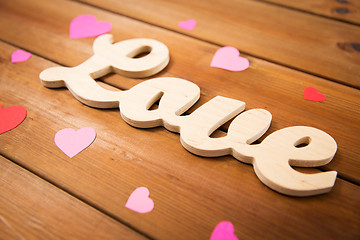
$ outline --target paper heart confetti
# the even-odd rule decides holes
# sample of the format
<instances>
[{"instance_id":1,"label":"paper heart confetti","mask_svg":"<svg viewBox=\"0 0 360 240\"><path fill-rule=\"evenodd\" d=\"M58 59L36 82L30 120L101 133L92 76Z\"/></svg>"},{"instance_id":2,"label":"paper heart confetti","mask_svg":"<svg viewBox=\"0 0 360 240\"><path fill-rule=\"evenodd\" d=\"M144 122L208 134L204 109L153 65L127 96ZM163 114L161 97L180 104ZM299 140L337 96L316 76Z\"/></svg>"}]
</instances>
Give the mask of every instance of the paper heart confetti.
<instances>
[{"instance_id":1,"label":"paper heart confetti","mask_svg":"<svg viewBox=\"0 0 360 240\"><path fill-rule=\"evenodd\" d=\"M72 20L70 24L70 38L79 38L94 37L107 33L112 29L112 25L108 22L104 21L97 21L95 17L91 15L80 15Z\"/></svg>"},{"instance_id":2,"label":"paper heart confetti","mask_svg":"<svg viewBox=\"0 0 360 240\"><path fill-rule=\"evenodd\" d=\"M215 227L211 235L210 240L238 240L237 236L234 233L234 228L232 223L228 221L222 221Z\"/></svg>"},{"instance_id":3,"label":"paper heart confetti","mask_svg":"<svg viewBox=\"0 0 360 240\"><path fill-rule=\"evenodd\" d=\"M318 92L318 90L314 87L306 87L304 91L304 99L307 100L319 102L322 102L326 100L326 96L323 94Z\"/></svg>"},{"instance_id":4,"label":"paper heart confetti","mask_svg":"<svg viewBox=\"0 0 360 240\"><path fill-rule=\"evenodd\" d=\"M226 46L217 50L213 58L211 63L211 67L214 67L223 69L231 71L242 71L248 68L249 66L249 60L243 57L239 56L240 52L235 48L230 46Z\"/></svg>"},{"instance_id":5,"label":"paper heart confetti","mask_svg":"<svg viewBox=\"0 0 360 240\"><path fill-rule=\"evenodd\" d=\"M95 130L92 128L88 127L84 127L76 131L73 129L69 128L63 129L59 131L55 134L55 143L59 149L63 151L65 154L71 158L86 148L95 140L96 134Z\"/></svg>"},{"instance_id":6,"label":"paper heart confetti","mask_svg":"<svg viewBox=\"0 0 360 240\"><path fill-rule=\"evenodd\" d=\"M187 30L193 30L195 27L197 23L196 20L192 19L190 19L186 21L180 21L178 24L179 27Z\"/></svg>"},{"instance_id":7,"label":"paper heart confetti","mask_svg":"<svg viewBox=\"0 0 360 240\"><path fill-rule=\"evenodd\" d=\"M14 51L11 56L11 62L14 63L27 61L31 56L32 54L23 50L19 49L19 50Z\"/></svg>"},{"instance_id":8,"label":"paper heart confetti","mask_svg":"<svg viewBox=\"0 0 360 240\"><path fill-rule=\"evenodd\" d=\"M154 207L154 203L152 199L148 197L150 193L149 190L145 187L140 187L136 189L132 192L132 193L128 199L126 204L125 207L136 212L141 213L147 213L152 211Z\"/></svg>"},{"instance_id":9,"label":"paper heart confetti","mask_svg":"<svg viewBox=\"0 0 360 240\"><path fill-rule=\"evenodd\" d=\"M25 118L27 114L27 113L26 109L22 106L18 105L15 105L4 108L0 105L0 134L1 134L15 128L16 127L21 123L22 123Z\"/></svg>"}]
</instances>

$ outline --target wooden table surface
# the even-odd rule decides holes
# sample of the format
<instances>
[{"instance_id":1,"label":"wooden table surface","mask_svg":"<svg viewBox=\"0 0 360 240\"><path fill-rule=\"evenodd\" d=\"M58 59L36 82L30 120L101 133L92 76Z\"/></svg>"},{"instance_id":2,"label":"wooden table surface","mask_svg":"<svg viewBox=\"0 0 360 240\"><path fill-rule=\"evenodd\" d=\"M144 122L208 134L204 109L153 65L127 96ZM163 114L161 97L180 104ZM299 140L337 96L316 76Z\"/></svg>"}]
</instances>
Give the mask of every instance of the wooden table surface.
<instances>
[{"instance_id":1,"label":"wooden table surface","mask_svg":"<svg viewBox=\"0 0 360 240\"><path fill-rule=\"evenodd\" d=\"M18 127L0 135L0 239L209 239L214 228L220 221L230 221L234 226L236 236L240 239L360 239L360 146L360 5L358 0L294 0L231 0L227 1L187 0L177 1L147 0L87 0L77 1L55 0L0 0L0 104L4 107L21 104L27 111L27 117ZM88 107L76 100L66 88L50 89L40 84L39 73L50 66L77 66L92 55L93 38L69 39L69 22L81 14L91 14L102 20L110 22L115 42L133 38L154 38L166 44L170 51L170 64L154 77L176 77L189 80L201 88L201 99L189 112L218 95L247 102L246 109L261 108L271 112L273 119L266 135L285 127L301 125L314 127L329 133L337 142L338 150L333 160L324 167L297 169L308 173L335 170L338 174L334 187L329 193L310 197L290 197L271 190L257 178L251 165L242 163L230 156L210 158L195 156L182 147L178 135L162 128L140 129L132 127L124 122L117 109L98 109ZM91 126L97 133L96 140L86 149L71 159L54 144L55 133L64 128L78 129ZM250 61L250 68L240 73L209 67L213 55L221 46L234 46ZM151 213L141 214L124 207L132 191L141 186L148 187L155 206ZM99 80L115 88L128 89L147 79L131 79L113 73ZM323 103L304 100L304 88L312 85L327 97ZM33 53L27 62L11 63L10 56L18 48ZM198 23L193 31L178 28L178 22L194 18ZM218 134L224 134L226 126L219 129Z\"/></svg>"}]
</instances>

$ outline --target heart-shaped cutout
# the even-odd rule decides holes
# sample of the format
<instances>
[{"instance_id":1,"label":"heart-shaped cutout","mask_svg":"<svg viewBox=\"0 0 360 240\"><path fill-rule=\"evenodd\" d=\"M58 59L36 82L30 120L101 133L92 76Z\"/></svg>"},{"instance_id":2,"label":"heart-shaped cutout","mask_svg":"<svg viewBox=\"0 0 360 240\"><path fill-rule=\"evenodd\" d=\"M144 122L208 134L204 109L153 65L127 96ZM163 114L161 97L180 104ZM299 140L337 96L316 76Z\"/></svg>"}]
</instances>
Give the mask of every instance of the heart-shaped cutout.
<instances>
[{"instance_id":1,"label":"heart-shaped cutout","mask_svg":"<svg viewBox=\"0 0 360 240\"><path fill-rule=\"evenodd\" d=\"M250 64L248 59L245 58L240 56L239 57L240 53L236 48L230 46L226 46L217 50L213 57L211 64L211 67L214 67L223 69L231 71L242 71L248 68Z\"/></svg>"},{"instance_id":2,"label":"heart-shaped cutout","mask_svg":"<svg viewBox=\"0 0 360 240\"><path fill-rule=\"evenodd\" d=\"M140 187L136 189L132 192L132 193L128 199L126 204L125 207L136 212L141 213L147 213L152 211L154 207L154 203L152 199L148 197L150 193L149 190L145 187Z\"/></svg>"},{"instance_id":3,"label":"heart-shaped cutout","mask_svg":"<svg viewBox=\"0 0 360 240\"><path fill-rule=\"evenodd\" d=\"M25 118L27 114L27 113L26 109L22 106L18 105L15 105L4 108L0 105L0 134L1 134L15 128L16 127L21 123L22 123Z\"/></svg>"},{"instance_id":4,"label":"heart-shaped cutout","mask_svg":"<svg viewBox=\"0 0 360 240\"><path fill-rule=\"evenodd\" d=\"M186 21L180 21L178 24L179 27L184 29L187 30L193 30L195 27L197 23L196 20L192 19L190 19Z\"/></svg>"},{"instance_id":5,"label":"heart-shaped cutout","mask_svg":"<svg viewBox=\"0 0 360 240\"><path fill-rule=\"evenodd\" d=\"M215 227L211 235L210 240L238 240L237 236L234 233L234 228L232 223L228 221L222 221Z\"/></svg>"},{"instance_id":6,"label":"heart-shaped cutout","mask_svg":"<svg viewBox=\"0 0 360 240\"><path fill-rule=\"evenodd\" d=\"M319 102L322 102L326 100L326 96L323 94L318 92L318 90L314 87L306 87L304 91L304 99L307 100Z\"/></svg>"},{"instance_id":7,"label":"heart-shaped cutout","mask_svg":"<svg viewBox=\"0 0 360 240\"><path fill-rule=\"evenodd\" d=\"M19 50L14 51L11 56L11 62L14 63L27 61L31 56L32 54L23 50L19 49Z\"/></svg>"},{"instance_id":8,"label":"heart-shaped cutout","mask_svg":"<svg viewBox=\"0 0 360 240\"><path fill-rule=\"evenodd\" d=\"M69 128L63 129L59 131L55 134L55 143L59 149L63 151L65 154L71 158L89 146L94 140L96 136L96 133L94 129L89 127L85 127L76 131L73 129Z\"/></svg>"},{"instance_id":9,"label":"heart-shaped cutout","mask_svg":"<svg viewBox=\"0 0 360 240\"><path fill-rule=\"evenodd\" d=\"M94 37L107 33L112 29L112 25L108 22L104 21L97 21L95 17L91 15L80 15L72 20L70 24L70 38L75 39L79 38Z\"/></svg>"}]
</instances>

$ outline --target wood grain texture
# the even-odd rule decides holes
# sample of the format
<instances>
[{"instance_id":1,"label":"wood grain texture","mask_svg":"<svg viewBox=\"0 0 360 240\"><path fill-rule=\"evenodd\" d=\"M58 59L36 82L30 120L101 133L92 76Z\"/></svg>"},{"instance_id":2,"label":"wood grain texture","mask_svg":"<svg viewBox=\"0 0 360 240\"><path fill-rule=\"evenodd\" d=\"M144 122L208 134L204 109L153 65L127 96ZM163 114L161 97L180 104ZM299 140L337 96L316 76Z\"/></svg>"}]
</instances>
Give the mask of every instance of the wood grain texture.
<instances>
[{"instance_id":1,"label":"wood grain texture","mask_svg":"<svg viewBox=\"0 0 360 240\"><path fill-rule=\"evenodd\" d=\"M351 238L359 238L358 226L360 218L357 212L360 198L359 187L339 179L330 193L316 197L304 198L290 198L274 192L259 182L249 165L243 164L230 157L224 157L213 159L198 157L184 150L179 143L179 136L162 129L137 129L130 126L121 119L118 110L105 110L90 108L80 103L65 89L54 90L43 87L37 77L43 69L57 65L34 55L30 61L21 64L12 64L2 59L0 66L1 78L0 94L4 107L21 103L28 111L28 115L24 122L16 128L0 136L0 153L5 156L11 156L13 160L71 193L107 212L156 239L208 239L215 225L224 220L231 221L234 225L236 235L242 239L277 239L281 238L304 239L316 239L323 237L328 239ZM97 137L93 144L78 155L70 159L57 148L53 141L55 133L61 129L70 127L76 129L86 126L96 129ZM142 215L123 207L134 188L145 186L150 190L150 197L154 200L155 208L151 213ZM15 48L1 42L0 47L0 56L9 56ZM299 233L299 224L303 227Z\"/></svg>"},{"instance_id":2,"label":"wood grain texture","mask_svg":"<svg viewBox=\"0 0 360 240\"><path fill-rule=\"evenodd\" d=\"M345 21L356 24L360 24L360 2L356 0L320 0L316 1L310 0L294 0L290 1L284 0L262 0L260 1L275 3L280 5L297 9L312 13L313 13Z\"/></svg>"},{"instance_id":3,"label":"wood grain texture","mask_svg":"<svg viewBox=\"0 0 360 240\"><path fill-rule=\"evenodd\" d=\"M24 122L13 130L0 135L0 153L33 172L93 206L155 239L208 239L214 227L221 221L232 221L238 239L359 239L360 215L358 209L360 201L359 181L359 114L360 95L358 90L338 84L249 56L250 68L239 74L209 67L213 55L219 46L189 37L175 32L123 16L71 1L15 1L0 1L0 27L3 31L0 38L9 44L0 41L0 100L3 107L20 104L26 107L28 115ZM337 141L339 149L332 163L324 168L338 171L340 176L352 179L353 183L337 178L333 191L316 197L296 198L284 196L271 190L258 181L250 165L240 163L231 157L204 158L196 156L183 149L179 142L179 136L160 128L148 129L133 128L122 120L118 109L102 110L88 107L78 102L67 89L48 89L42 86L39 79L39 73L48 67L77 66L91 56L93 39L69 39L68 23L79 14L93 14L100 20L107 20L114 25L112 32L115 41L139 37L154 38L166 44L170 50L170 65L155 77L177 77L187 79L199 86L202 94L199 102L185 114L190 113L209 100L218 95L246 102L248 109L263 108L274 114L269 133L288 126L299 125L313 126L327 132ZM56 132L67 127L75 128L92 127L97 131L97 138L86 150L70 159L55 146L54 137ZM147 214L139 214L126 208L125 204L132 191L146 185L155 204L154 210ZM142 81L111 74L101 80L112 85L127 90ZM308 86L314 86L328 97L322 104L303 100L303 89ZM15 49L15 45L35 54L26 63L10 64L10 55ZM171 2L163 2L167 6L153 10L158 14L178 13L185 8L167 9ZM201 1L194 9L188 9L190 13L196 10L203 13ZM319 169L296 169L302 172L319 172ZM217 130L213 137L224 136L224 132ZM289 30L281 32L280 36L289 35ZM177 25L177 20L163 25ZM279 31L273 28L273 34L278 35ZM140 7L138 1L132 7ZM266 8L276 11L277 7ZM323 40L332 41L337 38ZM235 28L230 28L228 34Z\"/></svg>"},{"instance_id":4,"label":"wood grain texture","mask_svg":"<svg viewBox=\"0 0 360 240\"><path fill-rule=\"evenodd\" d=\"M360 163L357 159L360 154L360 148L356 147L360 139L360 127L358 123L360 116L360 92L355 89L283 67L255 58L249 57L251 64L248 70L238 73L230 72L209 67L213 55L219 47L217 46L146 24L77 3L58 1L57 4L62 4L65 8L59 9L44 1L29 2L23 1L13 1L9 2L1 2L1 12L0 26L7 29L2 37L5 40L66 66L77 66L93 55L92 49L93 39L80 39L74 40L68 38L68 23L75 17L83 13L90 13L95 15L99 18L114 23L112 32L115 42L127 39L142 37L152 38L164 42L170 49L170 63L166 69L153 77L179 77L193 82L201 88L202 97L190 112L217 95L240 100L245 102L248 109L257 108L265 109L272 113L273 121L267 134L286 127L300 125L315 127L328 133L334 138L338 145L338 150L333 161L323 169L338 171L340 175L360 184ZM324 104L303 100L303 91L308 86L313 86L328 96ZM128 89L142 80L125 78L118 75L111 75L103 80L122 89ZM54 16L59 21L51 21ZM16 7L23 4L21 9ZM42 11L41 15L35 14ZM74 9L69 11L64 9Z\"/></svg>"},{"instance_id":5,"label":"wood grain texture","mask_svg":"<svg viewBox=\"0 0 360 240\"><path fill-rule=\"evenodd\" d=\"M0 155L0 190L1 194L0 199L0 239L74 239L117 239L120 237L123 239L148 239L143 236L78 200L52 185L6 159Z\"/></svg>"},{"instance_id":6,"label":"wood grain texture","mask_svg":"<svg viewBox=\"0 0 360 240\"><path fill-rule=\"evenodd\" d=\"M102 8L179 32L213 43L223 46L232 46L237 48L242 52L246 53L277 63L321 76L360 88L360 54L359 49L360 27L285 8L251 0L235 1L227 1L215 0L210 2L206 0L196 1L189 0L167 1L158 0L152 1L138 0L135 4L134 0L124 1L109 0L105 1L85 0L83 1ZM193 31L184 30L178 27L178 22L194 18L198 23Z\"/></svg>"}]
</instances>

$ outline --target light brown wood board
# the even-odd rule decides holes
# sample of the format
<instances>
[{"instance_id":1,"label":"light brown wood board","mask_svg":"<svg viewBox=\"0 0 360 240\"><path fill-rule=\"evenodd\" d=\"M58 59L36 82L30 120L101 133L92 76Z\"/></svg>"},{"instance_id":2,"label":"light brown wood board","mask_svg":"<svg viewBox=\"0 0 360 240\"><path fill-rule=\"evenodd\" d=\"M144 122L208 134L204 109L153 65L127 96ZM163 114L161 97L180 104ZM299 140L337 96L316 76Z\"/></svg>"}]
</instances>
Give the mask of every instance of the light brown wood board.
<instances>
[{"instance_id":1,"label":"light brown wood board","mask_svg":"<svg viewBox=\"0 0 360 240\"><path fill-rule=\"evenodd\" d=\"M61 13L51 4L29 4L19 12L15 1L9 9L2 7L2 18L0 23L2 27L10 26L13 19L16 24L4 33L4 39L40 55L66 66L76 66L92 56L92 45L93 39L68 39L68 25L59 23L68 21L82 13L92 13L114 24L113 31L115 42L127 39L146 36L164 42L170 49L170 64L166 69L153 77L168 76L182 78L193 82L200 87L202 95L200 100L193 109L198 107L212 98L218 95L240 100L246 103L246 109L262 108L271 112L273 116L272 124L266 135L276 130L290 126L303 125L318 128L330 134L336 141L339 147L334 160L323 169L330 170L336 170L344 177L360 183L360 162L356 160L360 152L360 148L356 147L360 134L360 127L357 120L360 116L360 92L355 89L338 84L255 58L249 57L252 65L247 71L235 73L209 67L212 57L218 46L210 44L124 17L83 5L71 2L63 2L67 8L75 9L72 13L64 9ZM310 85L327 94L327 101L323 103L304 101L303 96L303 89ZM104 80L119 88L128 89L142 80L124 78L117 75L113 75ZM40 11L44 13L39 20L34 20L31 16ZM53 17L59 20L52 22L46 19ZM141 29L141 32L134 32L133 29ZM192 51L192 56L186 51Z\"/></svg>"},{"instance_id":2,"label":"light brown wood board","mask_svg":"<svg viewBox=\"0 0 360 240\"><path fill-rule=\"evenodd\" d=\"M284 196L267 188L256 177L251 166L241 163L230 157L224 157L213 159L198 157L186 151L179 143L179 136L162 129L137 129L130 126L121 119L118 110L106 110L90 108L80 103L65 89L59 90L47 89L40 85L37 76L40 71L55 64L39 57L32 55L32 60L21 65L2 61L0 70L3 74L1 92L2 100L11 105L20 103L29 111L26 120L14 130L1 134L0 154L54 183L71 194L131 225L155 239L208 239L214 225L223 220L229 220L234 224L237 235L246 238L283 238L287 236L316 238L325 236L329 238L343 238L356 236L360 219L356 209L359 204L359 187L339 179L330 193L311 198L295 198ZM65 127L77 129L86 126L92 127L97 130L97 137L94 143L85 151L70 159L57 148L53 141L55 133ZM141 186L147 186L151 192L150 196L155 202L155 209L149 214L141 215L124 207L128 197L134 189ZM1 43L1 56L8 56L15 48ZM303 227L302 232L298 230L299 220ZM259 227L265 231L258 231Z\"/></svg>"},{"instance_id":3,"label":"light brown wood board","mask_svg":"<svg viewBox=\"0 0 360 240\"><path fill-rule=\"evenodd\" d=\"M307 0L295 0L291 1L283 0L263 0L266 2L278 4L281 6L287 7L300 10L319 15L329 17L335 19L352 23L359 25L360 23L360 2L356 0L330 0L332 1L326 0L317 1Z\"/></svg>"},{"instance_id":4,"label":"light brown wood board","mask_svg":"<svg viewBox=\"0 0 360 240\"><path fill-rule=\"evenodd\" d=\"M0 238L3 239L102 239L115 239L120 236L124 239L148 239L100 212L66 193L35 175L22 168L1 156L0 157L1 192L0 203Z\"/></svg>"},{"instance_id":5,"label":"light brown wood board","mask_svg":"<svg viewBox=\"0 0 360 240\"><path fill-rule=\"evenodd\" d=\"M217 95L238 99L247 102L247 109L262 108L269 110L273 115L273 122L269 132L288 126L303 124L320 128L333 136L339 145L339 151L331 164L324 168L339 171L339 176L357 183L359 169L356 143L359 136L358 120L359 94L358 90L249 56L252 67L240 74L209 68L213 54L219 46L211 44L106 11L73 2L59 1L54 5L41 1L29 3L23 1L11 6L1 1L1 28L8 30L1 34L1 42L0 99L3 107L21 103L28 111L28 117L19 127L0 136L0 153L18 164L60 187L72 195L114 217L120 223L125 223L155 239L208 239L214 226L221 220L233 221L236 235L242 239L280 238L309 239L359 238L359 185L338 178L333 189L329 194L308 198L293 198L284 196L269 189L258 181L251 166L240 163L231 157L209 159L195 156L183 149L179 142L179 136L160 128L143 130L130 127L121 118L118 109L104 110L89 108L80 103L65 89L55 90L44 88L39 81L38 74L47 67L61 65L76 66L92 55L92 39L68 40L68 23L78 14L89 13L114 24L113 33L116 41L137 37L152 37L165 43L170 49L170 65L157 76L168 76L179 77L192 81L200 86L202 94L200 102L194 109ZM94 127L98 133L95 143L71 160L55 146L53 139L56 132L65 127L80 128L87 126ZM155 203L154 211L146 215L141 215L123 207L132 190L140 186L147 186ZM316 103L303 100L303 90L309 83L327 94L327 102ZM11 64L9 59L16 46L31 51L34 55L27 63ZM113 75L103 80L119 88L128 89L140 81ZM199 60L194 62L194 56L202 56Z\"/></svg>"},{"instance_id":6,"label":"light brown wood board","mask_svg":"<svg viewBox=\"0 0 360 240\"><path fill-rule=\"evenodd\" d=\"M360 84L360 54L359 49L360 27L321 17L253 0L233 1L223 1L219 0L210 2L206 0L196 1L189 0L165 1L158 0L152 1L142 0L133 5L133 1L107 1L86 0L82 1L98 7L172 30L209 42L222 46L232 46L237 48L242 52L286 66L359 88ZM177 23L189 19L195 19L198 23L193 31L184 30L178 27Z\"/></svg>"}]
</instances>

